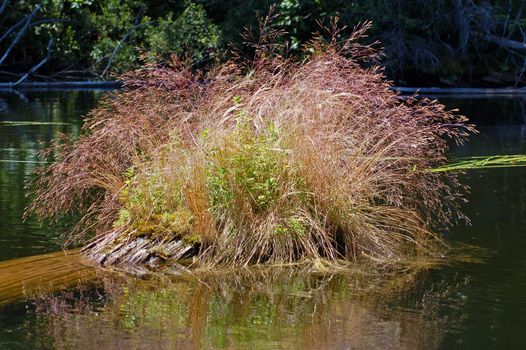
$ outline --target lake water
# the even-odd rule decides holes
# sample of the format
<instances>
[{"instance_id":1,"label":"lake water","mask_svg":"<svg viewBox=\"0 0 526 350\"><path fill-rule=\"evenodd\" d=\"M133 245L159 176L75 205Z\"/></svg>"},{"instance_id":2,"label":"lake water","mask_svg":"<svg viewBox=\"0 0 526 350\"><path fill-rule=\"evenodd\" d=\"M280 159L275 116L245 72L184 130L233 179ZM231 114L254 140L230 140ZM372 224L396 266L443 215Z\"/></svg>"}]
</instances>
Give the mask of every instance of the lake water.
<instances>
[{"instance_id":1,"label":"lake water","mask_svg":"<svg viewBox=\"0 0 526 350\"><path fill-rule=\"evenodd\" d=\"M467 171L461 178L472 188L463 211L471 218L471 226L461 224L443 235L454 245L469 246L465 258L429 271L382 279L344 274L302 274L289 271L261 271L250 274L230 273L168 279L159 277L133 278L115 274L103 274L95 282L48 296L23 299L0 307L0 349L55 349L255 348L260 349L290 348L305 349L403 348L418 349L444 348L503 349L526 348L526 167ZM21 216L28 201L23 187L40 160L36 154L59 132L74 136L78 135L82 122L81 116L95 104L102 92L76 92L0 94L0 261L60 250L65 222L52 227L42 226L31 218L23 222ZM478 126L480 134L472 137L469 143L453 151L453 156L465 156L526 153L526 98L500 98L442 99L450 108L458 108Z\"/></svg>"}]
</instances>

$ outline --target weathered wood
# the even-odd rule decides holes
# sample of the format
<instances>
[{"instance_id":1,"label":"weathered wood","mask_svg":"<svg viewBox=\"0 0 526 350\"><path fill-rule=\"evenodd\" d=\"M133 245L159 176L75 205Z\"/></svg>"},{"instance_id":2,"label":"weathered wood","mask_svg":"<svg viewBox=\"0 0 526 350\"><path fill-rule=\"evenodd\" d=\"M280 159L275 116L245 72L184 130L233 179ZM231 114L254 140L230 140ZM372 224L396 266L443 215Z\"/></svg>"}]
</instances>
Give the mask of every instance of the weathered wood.
<instances>
[{"instance_id":1,"label":"weathered wood","mask_svg":"<svg viewBox=\"0 0 526 350\"><path fill-rule=\"evenodd\" d=\"M22 82L17 86L15 82L0 82L0 90L12 90L10 91L19 90L74 89L103 89L122 88L124 81L64 81L62 82ZM422 94L435 94L464 95L526 95L526 88L454 88L432 87L405 87L393 86L392 90L398 91L404 94L411 94L415 93Z\"/></svg>"},{"instance_id":2,"label":"weathered wood","mask_svg":"<svg viewBox=\"0 0 526 350\"><path fill-rule=\"evenodd\" d=\"M135 237L132 235L124 235L117 230L113 232L97 238L86 246L82 248L82 253L101 266L106 266L126 270L136 267L144 267L154 269L161 267L167 261L174 263L191 256L195 253L196 248L195 246L180 239L167 240L145 237Z\"/></svg>"}]
</instances>

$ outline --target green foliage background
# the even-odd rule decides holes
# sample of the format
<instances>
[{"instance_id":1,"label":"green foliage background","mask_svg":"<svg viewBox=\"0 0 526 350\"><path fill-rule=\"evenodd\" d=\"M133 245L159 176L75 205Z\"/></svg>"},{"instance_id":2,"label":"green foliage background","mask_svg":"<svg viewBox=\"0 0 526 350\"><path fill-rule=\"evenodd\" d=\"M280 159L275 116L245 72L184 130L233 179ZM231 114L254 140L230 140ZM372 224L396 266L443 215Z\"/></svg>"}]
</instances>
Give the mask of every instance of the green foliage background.
<instances>
[{"instance_id":1,"label":"green foliage background","mask_svg":"<svg viewBox=\"0 0 526 350\"><path fill-rule=\"evenodd\" d=\"M1 67L1 80L13 80L13 74L27 71L44 56L49 39L55 39L51 60L38 72L44 76L61 80L77 78L110 78L114 75L137 67L145 61L163 62L173 53L190 60L195 67L205 67L214 60L228 58L225 53L230 46L239 47L243 41L241 34L246 28L257 29L257 17L265 14L273 3L279 16L273 23L274 27L287 30L283 40L287 54L301 54L302 44L311 38L314 32L320 31L320 23L328 25L332 17L340 17L340 24L351 27L364 20L372 20L374 24L369 41L380 40L386 54L384 62L387 75L399 84L419 84L472 85L494 83L523 85L526 66L526 50L518 51L499 46L487 39L490 35L520 42L525 42L526 5L517 0L500 0L488 2L466 0L446 1L417 0L413 1L350 0L183 0L42 0L8 0L6 8L0 16L0 36L41 4L42 8L36 15L29 29ZM0 55L12 44L16 32L0 40Z\"/></svg>"}]
</instances>

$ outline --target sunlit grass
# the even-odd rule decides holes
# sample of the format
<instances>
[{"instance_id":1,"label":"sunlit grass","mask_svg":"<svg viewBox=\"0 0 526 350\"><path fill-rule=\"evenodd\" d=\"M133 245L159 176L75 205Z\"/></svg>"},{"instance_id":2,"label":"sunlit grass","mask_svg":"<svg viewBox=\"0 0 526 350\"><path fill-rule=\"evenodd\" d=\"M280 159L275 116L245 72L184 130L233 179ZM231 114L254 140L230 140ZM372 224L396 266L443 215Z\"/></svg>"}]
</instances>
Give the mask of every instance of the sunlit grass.
<instances>
[{"instance_id":1,"label":"sunlit grass","mask_svg":"<svg viewBox=\"0 0 526 350\"><path fill-rule=\"evenodd\" d=\"M434 168L428 171L436 173L443 172L450 172L466 170L486 169L495 168L504 168L521 167L526 166L526 155L522 155L502 155L480 156L460 158L442 166Z\"/></svg>"},{"instance_id":2,"label":"sunlit grass","mask_svg":"<svg viewBox=\"0 0 526 350\"><path fill-rule=\"evenodd\" d=\"M358 28L348 41L314 39L304 61L296 61L280 56L273 43L276 34L263 34L253 60L234 59L205 73L197 72L176 58L166 66L149 66L126 75L126 89L107 99L88 117L82 137L73 142L57 142L53 151L57 161L42 169L36 183L35 201L30 209L42 218L80 212L82 218L73 237L80 239L87 233L96 235L83 250L102 265L157 264L190 256L195 257L193 266L236 267L258 264L283 265L304 261L327 261L334 266L347 262L369 261L379 265L434 254L442 242L433 229L450 225L459 213L463 189L454 172L420 171L444 165L451 141L461 144L474 129L463 116L455 114L437 101L412 98L400 100L378 69L361 67L363 60L373 63L378 59L375 49L355 42L370 28L368 23Z\"/></svg>"}]
</instances>

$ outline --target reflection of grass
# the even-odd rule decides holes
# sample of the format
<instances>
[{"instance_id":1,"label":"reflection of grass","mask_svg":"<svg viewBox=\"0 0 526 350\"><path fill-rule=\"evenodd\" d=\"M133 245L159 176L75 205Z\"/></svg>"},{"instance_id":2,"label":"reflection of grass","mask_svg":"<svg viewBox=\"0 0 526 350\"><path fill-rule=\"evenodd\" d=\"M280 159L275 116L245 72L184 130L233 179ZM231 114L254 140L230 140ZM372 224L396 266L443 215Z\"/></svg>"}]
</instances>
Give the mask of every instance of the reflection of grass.
<instances>
[{"instance_id":1,"label":"reflection of grass","mask_svg":"<svg viewBox=\"0 0 526 350\"><path fill-rule=\"evenodd\" d=\"M491 255L491 251L485 248L478 246L466 243L458 242L452 242L449 244L448 255L448 259L441 262L444 264L450 265L463 264L478 264L486 262Z\"/></svg>"},{"instance_id":2,"label":"reflection of grass","mask_svg":"<svg viewBox=\"0 0 526 350\"><path fill-rule=\"evenodd\" d=\"M86 329L97 329L97 344L106 348L147 346L154 348L294 348L302 349L339 347L344 344L362 348L379 347L387 343L394 347L434 348L440 343L443 323L439 314L439 300L453 292L455 288L441 283L408 292L407 286L421 285L427 275L422 271L407 275L398 273L374 274L359 274L339 273L321 274L303 273L293 269L266 268L234 273L187 275L170 279L154 277L146 279L121 278L115 277L106 280L105 287L108 297L104 306L95 310L84 306L97 300L77 300L78 310L65 305L63 313L55 308L51 311L49 307L64 304L52 301L58 297L43 299L39 302L39 333L53 335L53 347L94 348L93 340Z\"/></svg>"},{"instance_id":3,"label":"reflection of grass","mask_svg":"<svg viewBox=\"0 0 526 350\"><path fill-rule=\"evenodd\" d=\"M85 259L81 257L78 250L73 250L66 252L59 252L16 259L0 262L0 305L5 304L32 294L43 293L59 290L76 285L82 280L88 281L94 278L96 270L93 266L85 263Z\"/></svg>"}]
</instances>

